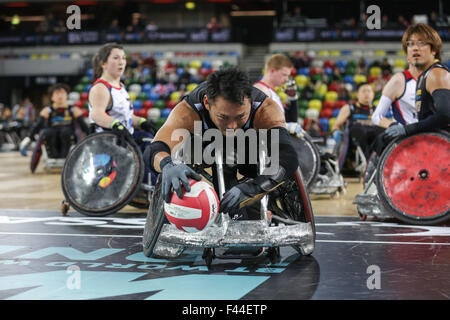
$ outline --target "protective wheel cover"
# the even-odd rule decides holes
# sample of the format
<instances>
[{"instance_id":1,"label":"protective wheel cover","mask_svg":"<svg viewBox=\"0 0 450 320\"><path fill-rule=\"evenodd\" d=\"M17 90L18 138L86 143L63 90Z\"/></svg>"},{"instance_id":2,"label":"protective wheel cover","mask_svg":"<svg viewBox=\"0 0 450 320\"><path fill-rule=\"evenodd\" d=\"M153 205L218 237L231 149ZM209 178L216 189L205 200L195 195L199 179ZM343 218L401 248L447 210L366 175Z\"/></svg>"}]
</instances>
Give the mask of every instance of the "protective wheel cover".
<instances>
[{"instance_id":1,"label":"protective wheel cover","mask_svg":"<svg viewBox=\"0 0 450 320\"><path fill-rule=\"evenodd\" d=\"M450 194L450 153L449 134L443 133L421 133L392 142L381 155L377 175L377 187L381 200L391 209L394 216L405 222L419 224L439 223L449 218Z\"/></svg>"},{"instance_id":2,"label":"protective wheel cover","mask_svg":"<svg viewBox=\"0 0 450 320\"><path fill-rule=\"evenodd\" d=\"M312 206L307 191L304 185L301 169L299 168L291 178L271 193L269 197L269 204L268 209L279 216L301 222L310 222L312 226L314 242L316 237L315 224Z\"/></svg>"},{"instance_id":3,"label":"protective wheel cover","mask_svg":"<svg viewBox=\"0 0 450 320\"><path fill-rule=\"evenodd\" d=\"M320 155L319 151L317 147L314 143L309 135L300 127L301 131L298 133L294 132L290 132L292 145L296 151L304 182L307 187L310 187L317 177L320 169Z\"/></svg>"},{"instance_id":4,"label":"protective wheel cover","mask_svg":"<svg viewBox=\"0 0 450 320\"><path fill-rule=\"evenodd\" d=\"M150 257L153 255L153 251L156 245L159 236L161 232L165 217L164 210L164 202L163 198L161 194L162 190L161 175L159 175L157 181L155 185L155 190L152 196L152 200L147 214L146 221L144 229L143 238L143 251L145 256Z\"/></svg>"},{"instance_id":5,"label":"protective wheel cover","mask_svg":"<svg viewBox=\"0 0 450 320\"><path fill-rule=\"evenodd\" d=\"M42 131L41 133L33 151L33 152L30 164L30 169L32 173L34 173L39 163L42 153L42 144L44 143L43 134L44 134Z\"/></svg>"},{"instance_id":6,"label":"protective wheel cover","mask_svg":"<svg viewBox=\"0 0 450 320\"><path fill-rule=\"evenodd\" d=\"M144 166L141 152L137 146L126 141L123 147L118 144L120 140L116 134L109 132L102 132L89 135L72 149L67 158L62 173L62 186L65 197L72 207L83 214L95 216L102 216L110 214L119 210L127 204L135 195L144 177Z\"/></svg>"}]
</instances>

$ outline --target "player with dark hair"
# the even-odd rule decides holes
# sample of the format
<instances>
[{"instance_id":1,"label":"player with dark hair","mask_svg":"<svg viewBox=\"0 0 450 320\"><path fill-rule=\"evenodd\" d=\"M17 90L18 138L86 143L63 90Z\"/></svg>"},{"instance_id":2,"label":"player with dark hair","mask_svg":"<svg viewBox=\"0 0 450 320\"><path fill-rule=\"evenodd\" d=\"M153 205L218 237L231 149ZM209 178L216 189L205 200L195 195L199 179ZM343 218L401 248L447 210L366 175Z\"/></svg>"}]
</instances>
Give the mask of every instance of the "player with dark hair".
<instances>
[{"instance_id":1,"label":"player with dark hair","mask_svg":"<svg viewBox=\"0 0 450 320\"><path fill-rule=\"evenodd\" d=\"M67 102L68 95L70 91L69 85L58 83L49 87L48 92L52 102L51 106L46 107L41 110L37 123L32 128L28 137L23 140L20 145L20 151L23 156L26 156L26 149L30 142L35 139L35 135L45 128L43 139L47 141L51 158L60 158L62 159L66 157L72 144L71 138L75 133L75 123L77 123L81 130L88 135L88 127L84 119L81 109L75 106L70 106Z\"/></svg>"},{"instance_id":2,"label":"player with dark hair","mask_svg":"<svg viewBox=\"0 0 450 320\"><path fill-rule=\"evenodd\" d=\"M374 92L370 84L366 82L358 84L356 96L357 96L357 102L353 104L345 104L340 110L332 129L333 136L337 143L342 142L343 136L343 129L346 122L350 119L349 128L349 133L351 137L356 139L363 151L366 158L370 155L370 146L379 134L383 132L384 129L372 123L371 118L375 108L372 103L374 98Z\"/></svg>"},{"instance_id":3,"label":"player with dark hair","mask_svg":"<svg viewBox=\"0 0 450 320\"><path fill-rule=\"evenodd\" d=\"M385 132L386 139L392 139L421 132L432 131L438 129L449 129L450 115L450 74L448 68L440 62L442 46L442 41L437 32L432 28L425 24L417 24L409 27L405 32L402 39L403 50L412 56L410 63L414 65L421 73L417 80L416 95L416 111L418 115L418 122L405 125L397 124L389 127Z\"/></svg>"},{"instance_id":4,"label":"player with dark hair","mask_svg":"<svg viewBox=\"0 0 450 320\"><path fill-rule=\"evenodd\" d=\"M172 160L171 154L176 146L185 139L172 139L172 133L178 129L184 129L193 134L195 123L200 123L203 133L210 129L219 129L224 138L235 135L238 129L245 131L251 129L267 129L269 137L277 130L279 134L279 166L275 174L264 174L258 175L257 164L224 164L225 192L220 203L220 212L229 213L232 218L253 218L244 208L256 203L264 195L272 191L289 177L293 175L298 166L297 155L290 142L283 113L275 102L258 89L252 86L247 73L235 68L231 68L213 72L208 78L189 94L174 108L169 117L156 135L154 140L146 150L144 154L144 159L155 172L162 173L162 190L165 201L170 202L172 188L181 199L183 195L182 186L186 191L190 191L188 178L201 179L199 175L185 164L175 164ZM239 184L236 177L238 170L243 176L251 178L245 182ZM213 172L216 190L217 175Z\"/></svg>"}]
</instances>

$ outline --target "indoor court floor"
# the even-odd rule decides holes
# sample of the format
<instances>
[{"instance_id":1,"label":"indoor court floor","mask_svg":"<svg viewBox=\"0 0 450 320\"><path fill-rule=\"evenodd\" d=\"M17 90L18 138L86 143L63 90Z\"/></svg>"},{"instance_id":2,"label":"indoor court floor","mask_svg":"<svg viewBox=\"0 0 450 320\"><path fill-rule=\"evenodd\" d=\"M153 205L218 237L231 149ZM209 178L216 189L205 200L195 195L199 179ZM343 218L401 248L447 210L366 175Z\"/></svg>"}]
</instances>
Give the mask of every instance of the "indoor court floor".
<instances>
[{"instance_id":1,"label":"indoor court floor","mask_svg":"<svg viewBox=\"0 0 450 320\"><path fill-rule=\"evenodd\" d=\"M225 260L215 259L209 269L204 262L201 251L188 250L179 258L170 260L145 257L142 251L142 234L145 222L146 211L127 206L119 213L100 218L86 217L72 210L64 218L60 211L62 196L59 173L45 173L41 164L34 175L29 171L30 155L25 159L17 152L0 152L0 299L99 299L200 300L296 300L300 299L329 300L351 299L356 300L450 299L450 223L431 226L408 225L394 219L360 221L353 202L354 196L363 189L358 179L348 179L347 193L336 199L326 196L311 196L316 222L317 239L314 252L309 256L302 256L290 247L282 247L280 262L272 263L267 259Z\"/></svg>"}]
</instances>

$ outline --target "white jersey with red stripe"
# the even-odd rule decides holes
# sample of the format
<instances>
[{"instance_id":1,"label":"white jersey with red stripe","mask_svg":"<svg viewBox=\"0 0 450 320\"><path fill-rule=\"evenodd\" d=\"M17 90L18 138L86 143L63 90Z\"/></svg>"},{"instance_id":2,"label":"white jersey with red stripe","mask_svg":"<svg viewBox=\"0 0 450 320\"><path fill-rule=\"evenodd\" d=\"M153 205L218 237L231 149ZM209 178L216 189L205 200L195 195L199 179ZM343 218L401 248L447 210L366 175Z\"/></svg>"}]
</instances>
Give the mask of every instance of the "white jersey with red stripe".
<instances>
[{"instance_id":1,"label":"white jersey with red stripe","mask_svg":"<svg viewBox=\"0 0 450 320\"><path fill-rule=\"evenodd\" d=\"M395 121L404 125L417 122L418 121L417 114L415 107L415 93L417 80L412 75L408 70L404 70L403 74L405 78L405 86L403 94L398 98L391 103L392 114Z\"/></svg>"},{"instance_id":2,"label":"white jersey with red stripe","mask_svg":"<svg viewBox=\"0 0 450 320\"><path fill-rule=\"evenodd\" d=\"M262 91L265 93L273 100L278 104L283 113L285 112L284 108L284 104L282 102L280 97L279 96L272 87L262 81L258 81L254 84L260 84L266 88L267 89L269 90L265 91L267 90ZM267 94L268 93L270 94Z\"/></svg>"},{"instance_id":3,"label":"white jersey with red stripe","mask_svg":"<svg viewBox=\"0 0 450 320\"><path fill-rule=\"evenodd\" d=\"M124 85L121 83L120 87L115 87L105 81L101 79L97 79L93 84L102 83L109 89L112 101L111 105L107 107L106 112L107 114L115 119L119 120L128 130L132 135L134 131L132 119L133 113L133 105L130 99L130 97ZM94 122L91 117L91 112L92 108L89 102L89 119L91 123L95 123ZM104 129L98 126L96 128L96 132L100 132Z\"/></svg>"}]
</instances>

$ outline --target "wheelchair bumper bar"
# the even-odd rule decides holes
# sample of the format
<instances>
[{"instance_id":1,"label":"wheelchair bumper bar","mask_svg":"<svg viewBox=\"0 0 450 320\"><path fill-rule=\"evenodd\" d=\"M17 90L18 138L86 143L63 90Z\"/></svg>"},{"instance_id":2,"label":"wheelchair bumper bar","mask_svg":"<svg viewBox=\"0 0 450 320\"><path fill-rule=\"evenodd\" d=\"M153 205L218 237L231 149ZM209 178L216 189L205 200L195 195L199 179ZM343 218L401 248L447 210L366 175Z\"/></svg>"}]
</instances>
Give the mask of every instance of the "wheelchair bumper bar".
<instances>
[{"instance_id":1,"label":"wheelchair bumper bar","mask_svg":"<svg viewBox=\"0 0 450 320\"><path fill-rule=\"evenodd\" d=\"M168 257L176 257L186 248L247 247L251 246L258 247L269 247L294 245L300 247L302 254L306 255L311 254L314 249L314 238L311 223L298 223L291 225L268 226L266 221L261 220L249 221L235 221L224 215L221 225L214 225L198 233L189 233L179 230L172 225L168 224L164 225L154 251L156 255Z\"/></svg>"}]
</instances>

